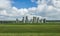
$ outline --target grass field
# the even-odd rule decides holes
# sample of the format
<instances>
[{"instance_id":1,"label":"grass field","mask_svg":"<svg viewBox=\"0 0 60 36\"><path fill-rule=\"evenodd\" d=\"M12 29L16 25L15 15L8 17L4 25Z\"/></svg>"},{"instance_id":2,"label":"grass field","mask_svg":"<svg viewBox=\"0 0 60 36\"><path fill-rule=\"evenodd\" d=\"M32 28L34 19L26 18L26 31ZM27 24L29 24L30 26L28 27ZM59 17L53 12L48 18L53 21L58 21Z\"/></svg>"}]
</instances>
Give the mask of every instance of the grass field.
<instances>
[{"instance_id":1,"label":"grass field","mask_svg":"<svg viewBox=\"0 0 60 36\"><path fill-rule=\"evenodd\" d=\"M0 24L0 36L60 36L60 24L55 24L57 23L53 24L52 23L50 24L51 23L48 24L44 23L46 24L42 24L38 25L40 24L36 25L38 24L33 25L35 24L31 25L32 24L28 25L27 24L25 25L18 25L20 24L16 25L18 24L12 24L14 25L10 24Z\"/></svg>"},{"instance_id":2,"label":"grass field","mask_svg":"<svg viewBox=\"0 0 60 36\"><path fill-rule=\"evenodd\" d=\"M60 33L0 33L0 36L60 36Z\"/></svg>"}]
</instances>

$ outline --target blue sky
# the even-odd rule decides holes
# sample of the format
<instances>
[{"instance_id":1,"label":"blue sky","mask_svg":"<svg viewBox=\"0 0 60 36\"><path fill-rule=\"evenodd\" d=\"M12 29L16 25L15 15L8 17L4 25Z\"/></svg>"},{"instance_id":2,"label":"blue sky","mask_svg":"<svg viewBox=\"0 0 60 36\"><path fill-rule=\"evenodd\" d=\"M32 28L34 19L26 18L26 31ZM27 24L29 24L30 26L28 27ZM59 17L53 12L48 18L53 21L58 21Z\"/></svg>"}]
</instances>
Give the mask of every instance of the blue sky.
<instances>
[{"instance_id":1,"label":"blue sky","mask_svg":"<svg viewBox=\"0 0 60 36\"><path fill-rule=\"evenodd\" d=\"M13 1L12 6L14 6L18 8L27 8L32 7L36 7L38 5L34 2L31 2L31 0L11 0Z\"/></svg>"},{"instance_id":2,"label":"blue sky","mask_svg":"<svg viewBox=\"0 0 60 36\"><path fill-rule=\"evenodd\" d=\"M3 20L1 19L6 20L7 20L8 17L8 21L9 20L13 19L12 20L17 18L21 19L20 18L24 16L28 16L30 18L34 17L32 16L38 17L42 18L40 19L45 18L51 20L49 19L54 20L60 19L60 1L58 0L0 0L0 19Z\"/></svg>"}]
</instances>

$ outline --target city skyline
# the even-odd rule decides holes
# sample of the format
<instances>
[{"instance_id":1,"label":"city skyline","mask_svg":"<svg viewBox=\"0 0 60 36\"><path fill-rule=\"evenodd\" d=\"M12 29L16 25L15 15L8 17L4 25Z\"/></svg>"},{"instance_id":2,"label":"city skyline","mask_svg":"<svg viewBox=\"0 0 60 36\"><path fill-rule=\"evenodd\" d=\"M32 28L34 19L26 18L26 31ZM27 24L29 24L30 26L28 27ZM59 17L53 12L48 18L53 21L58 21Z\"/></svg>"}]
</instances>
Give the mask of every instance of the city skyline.
<instances>
[{"instance_id":1,"label":"city skyline","mask_svg":"<svg viewBox=\"0 0 60 36\"><path fill-rule=\"evenodd\" d=\"M16 20L14 19L19 18L21 21L22 17L27 16L28 16L30 20L33 16L41 18L46 18L48 20L60 20L60 0L0 0L0 20Z\"/></svg>"}]
</instances>

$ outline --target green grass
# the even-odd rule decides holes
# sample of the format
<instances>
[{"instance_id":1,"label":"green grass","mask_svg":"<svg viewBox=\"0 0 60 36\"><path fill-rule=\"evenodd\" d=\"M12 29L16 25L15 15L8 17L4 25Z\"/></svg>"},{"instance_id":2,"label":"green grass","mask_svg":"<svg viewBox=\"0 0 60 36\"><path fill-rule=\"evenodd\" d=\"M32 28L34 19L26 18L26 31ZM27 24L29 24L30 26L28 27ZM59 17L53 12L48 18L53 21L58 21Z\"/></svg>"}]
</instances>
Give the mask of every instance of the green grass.
<instances>
[{"instance_id":1,"label":"green grass","mask_svg":"<svg viewBox=\"0 0 60 36\"><path fill-rule=\"evenodd\" d=\"M0 33L0 36L60 36L60 33Z\"/></svg>"},{"instance_id":2,"label":"green grass","mask_svg":"<svg viewBox=\"0 0 60 36\"><path fill-rule=\"evenodd\" d=\"M58 23L47 23L35 24L37 23L33 24L28 24L24 23L26 24L0 24L0 36L60 36L60 24Z\"/></svg>"},{"instance_id":3,"label":"green grass","mask_svg":"<svg viewBox=\"0 0 60 36\"><path fill-rule=\"evenodd\" d=\"M30 32L35 33L60 33L60 25L0 25L0 33L27 33L29 32L32 33Z\"/></svg>"}]
</instances>

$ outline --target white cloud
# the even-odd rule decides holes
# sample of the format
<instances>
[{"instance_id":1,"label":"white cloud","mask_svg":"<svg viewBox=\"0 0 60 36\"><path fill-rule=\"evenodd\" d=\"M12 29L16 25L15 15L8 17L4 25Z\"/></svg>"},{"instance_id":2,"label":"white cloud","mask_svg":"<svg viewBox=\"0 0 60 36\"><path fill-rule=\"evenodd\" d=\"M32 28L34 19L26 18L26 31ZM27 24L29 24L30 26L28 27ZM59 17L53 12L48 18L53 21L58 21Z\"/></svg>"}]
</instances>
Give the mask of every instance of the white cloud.
<instances>
[{"instance_id":1,"label":"white cloud","mask_svg":"<svg viewBox=\"0 0 60 36\"><path fill-rule=\"evenodd\" d=\"M28 8L28 11L33 13L37 11L37 8L35 7L30 7L32 8Z\"/></svg>"},{"instance_id":2,"label":"white cloud","mask_svg":"<svg viewBox=\"0 0 60 36\"><path fill-rule=\"evenodd\" d=\"M55 3L56 2L56 0L49 0L48 2L50 1L54 2L52 3L53 5L47 5L47 1L46 0L42 0L42 1L38 0L37 3L38 4L37 7L31 7L31 8L20 8L19 10L18 8L15 7L11 7L11 1L10 0L0 0L0 15L9 16L9 17L13 17L14 18L15 17L16 18L16 17L19 17L19 18L23 16L28 16L30 20L34 16L40 17L41 19L43 16L42 15L44 15L43 13L46 13L46 17L47 19L54 19L54 18L57 19L58 18L59 19L60 17L59 16L60 16L60 8L57 8L57 7L60 7L60 1L57 1L57 3ZM34 2L34 0L31 1ZM53 6L53 5L55 5ZM54 7L55 6L55 7ZM42 14L42 15L41 15ZM9 19L10 19L10 18Z\"/></svg>"},{"instance_id":3,"label":"white cloud","mask_svg":"<svg viewBox=\"0 0 60 36\"><path fill-rule=\"evenodd\" d=\"M52 0L53 5L58 8L60 8L60 0Z\"/></svg>"},{"instance_id":4,"label":"white cloud","mask_svg":"<svg viewBox=\"0 0 60 36\"><path fill-rule=\"evenodd\" d=\"M46 9L47 7L47 5L45 4L41 4L37 6L37 11L40 12Z\"/></svg>"},{"instance_id":5,"label":"white cloud","mask_svg":"<svg viewBox=\"0 0 60 36\"><path fill-rule=\"evenodd\" d=\"M54 19L52 20L60 19L59 15L60 17L60 9L57 8L53 6L48 6L46 13L47 20L48 19L52 19L50 20Z\"/></svg>"},{"instance_id":6,"label":"white cloud","mask_svg":"<svg viewBox=\"0 0 60 36\"><path fill-rule=\"evenodd\" d=\"M37 10L41 10L40 13L41 11L46 12L46 15L47 19L59 19L60 17L59 18L60 14L60 7L59 9L60 5L60 0L55 1L57 0L48 0L51 1L53 5L47 5L46 1L44 0L40 0L42 1L38 0L37 5L38 3L38 7L39 6ZM44 15L44 14L43 13L43 15Z\"/></svg>"},{"instance_id":7,"label":"white cloud","mask_svg":"<svg viewBox=\"0 0 60 36\"><path fill-rule=\"evenodd\" d=\"M2 10L1 12L0 10L0 15L7 15L7 14L6 10Z\"/></svg>"},{"instance_id":8,"label":"white cloud","mask_svg":"<svg viewBox=\"0 0 60 36\"><path fill-rule=\"evenodd\" d=\"M26 15L27 12L28 14L28 10L26 8L22 8L17 11L21 14L19 15Z\"/></svg>"},{"instance_id":9,"label":"white cloud","mask_svg":"<svg viewBox=\"0 0 60 36\"><path fill-rule=\"evenodd\" d=\"M10 0L0 0L0 11L2 9L6 9L11 8L11 5Z\"/></svg>"}]
</instances>

